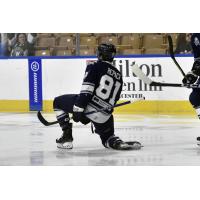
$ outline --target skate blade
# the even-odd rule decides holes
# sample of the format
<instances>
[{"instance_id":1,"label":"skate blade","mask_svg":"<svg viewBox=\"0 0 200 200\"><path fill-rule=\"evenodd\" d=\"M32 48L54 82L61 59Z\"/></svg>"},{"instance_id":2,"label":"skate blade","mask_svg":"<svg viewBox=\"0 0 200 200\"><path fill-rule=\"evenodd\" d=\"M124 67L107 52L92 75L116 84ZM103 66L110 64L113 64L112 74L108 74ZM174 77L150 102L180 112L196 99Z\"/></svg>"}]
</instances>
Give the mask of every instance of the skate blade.
<instances>
[{"instance_id":1,"label":"skate blade","mask_svg":"<svg viewBox=\"0 0 200 200\"><path fill-rule=\"evenodd\" d=\"M73 149L73 144L71 142L67 142L63 144L59 143L57 143L57 148L64 149Z\"/></svg>"},{"instance_id":2,"label":"skate blade","mask_svg":"<svg viewBox=\"0 0 200 200\"><path fill-rule=\"evenodd\" d=\"M133 144L135 145L126 145L120 147L122 148L118 149L124 151L133 150L140 150L142 146L138 144Z\"/></svg>"},{"instance_id":3,"label":"skate blade","mask_svg":"<svg viewBox=\"0 0 200 200\"><path fill-rule=\"evenodd\" d=\"M134 142L128 141L130 142L125 142L129 145L130 149L128 150L139 150L143 147L145 147L138 142Z\"/></svg>"}]
</instances>

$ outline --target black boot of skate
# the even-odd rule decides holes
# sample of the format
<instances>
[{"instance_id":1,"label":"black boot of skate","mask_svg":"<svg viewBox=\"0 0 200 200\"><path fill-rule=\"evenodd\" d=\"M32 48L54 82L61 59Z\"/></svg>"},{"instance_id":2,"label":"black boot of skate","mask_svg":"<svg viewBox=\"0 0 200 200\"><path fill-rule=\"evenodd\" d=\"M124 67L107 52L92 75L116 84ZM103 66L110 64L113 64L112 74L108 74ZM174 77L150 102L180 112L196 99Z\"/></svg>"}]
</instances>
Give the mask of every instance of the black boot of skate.
<instances>
[{"instance_id":1,"label":"black boot of skate","mask_svg":"<svg viewBox=\"0 0 200 200\"><path fill-rule=\"evenodd\" d=\"M126 142L122 141L119 137L113 136L109 138L106 143L108 143L105 145L109 148L111 148L117 150L137 150L141 149L142 146L141 143L137 142L138 141Z\"/></svg>"},{"instance_id":2,"label":"black boot of skate","mask_svg":"<svg viewBox=\"0 0 200 200\"><path fill-rule=\"evenodd\" d=\"M197 145L200 146L200 137L197 137Z\"/></svg>"},{"instance_id":3,"label":"black boot of skate","mask_svg":"<svg viewBox=\"0 0 200 200\"><path fill-rule=\"evenodd\" d=\"M63 129L63 133L62 136L58 139L56 139L57 147L63 149L72 149L73 147L73 143L72 145L73 140L72 131L72 123L69 123L68 129L67 127L64 131Z\"/></svg>"}]
</instances>

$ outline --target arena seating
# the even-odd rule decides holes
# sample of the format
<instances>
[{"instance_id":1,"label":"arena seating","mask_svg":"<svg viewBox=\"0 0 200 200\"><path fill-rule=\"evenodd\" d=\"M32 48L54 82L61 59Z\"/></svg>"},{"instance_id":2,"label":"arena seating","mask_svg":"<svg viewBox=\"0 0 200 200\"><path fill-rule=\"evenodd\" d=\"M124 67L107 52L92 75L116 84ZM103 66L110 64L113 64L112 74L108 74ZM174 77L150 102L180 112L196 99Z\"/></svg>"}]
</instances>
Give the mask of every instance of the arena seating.
<instances>
[{"instance_id":1,"label":"arena seating","mask_svg":"<svg viewBox=\"0 0 200 200\"><path fill-rule=\"evenodd\" d=\"M74 50L70 49L69 49L66 47L55 47L53 50L53 55L58 56L70 56L74 55Z\"/></svg>"},{"instance_id":2,"label":"arena seating","mask_svg":"<svg viewBox=\"0 0 200 200\"><path fill-rule=\"evenodd\" d=\"M99 44L102 43L111 43L115 45L118 45L119 43L119 37L117 36L99 36L98 42Z\"/></svg>"},{"instance_id":3,"label":"arena seating","mask_svg":"<svg viewBox=\"0 0 200 200\"><path fill-rule=\"evenodd\" d=\"M42 50L36 50L35 52L35 56L50 56L51 54L51 53L49 49L46 49Z\"/></svg>"},{"instance_id":4,"label":"arena seating","mask_svg":"<svg viewBox=\"0 0 200 200\"><path fill-rule=\"evenodd\" d=\"M125 55L138 54L142 54L142 50L140 49L125 49L123 50L122 51L121 49L120 54Z\"/></svg>"},{"instance_id":5,"label":"arena seating","mask_svg":"<svg viewBox=\"0 0 200 200\"><path fill-rule=\"evenodd\" d=\"M132 48L137 49L141 48L141 38L139 34L123 34L125 35L121 35L120 38L120 45L125 46L130 46Z\"/></svg>"},{"instance_id":6,"label":"arena seating","mask_svg":"<svg viewBox=\"0 0 200 200\"><path fill-rule=\"evenodd\" d=\"M54 37L47 37L41 36L43 37L38 37L36 43L36 47L35 45L36 49L39 48L37 49L41 48L54 47L56 43L56 38Z\"/></svg>"},{"instance_id":7,"label":"arena seating","mask_svg":"<svg viewBox=\"0 0 200 200\"><path fill-rule=\"evenodd\" d=\"M80 46L81 46L96 47L98 43L97 38L96 36L80 36Z\"/></svg>"},{"instance_id":8,"label":"arena seating","mask_svg":"<svg viewBox=\"0 0 200 200\"><path fill-rule=\"evenodd\" d=\"M98 44L105 42L113 43L117 49L117 54L123 55L134 54L166 54L168 47L167 38L167 34L163 33L160 34L158 33L102 33L79 33L80 43L80 55L95 55ZM77 34L73 33L38 33L35 48L36 52L35 55L46 55L59 56L72 55L76 55L75 51L76 47L76 38ZM177 36L179 34L171 33L172 39L173 39L174 47L175 48Z\"/></svg>"},{"instance_id":9,"label":"arena seating","mask_svg":"<svg viewBox=\"0 0 200 200\"><path fill-rule=\"evenodd\" d=\"M57 38L57 44L58 42L57 46L64 47L68 47L66 48L71 49L75 48L75 38L72 36L61 36Z\"/></svg>"},{"instance_id":10,"label":"arena seating","mask_svg":"<svg viewBox=\"0 0 200 200\"><path fill-rule=\"evenodd\" d=\"M95 55L96 54L94 49L93 48L91 49L80 49L80 55Z\"/></svg>"},{"instance_id":11,"label":"arena seating","mask_svg":"<svg viewBox=\"0 0 200 200\"><path fill-rule=\"evenodd\" d=\"M166 54L166 49L164 48L148 48L144 50L144 54Z\"/></svg>"}]
</instances>

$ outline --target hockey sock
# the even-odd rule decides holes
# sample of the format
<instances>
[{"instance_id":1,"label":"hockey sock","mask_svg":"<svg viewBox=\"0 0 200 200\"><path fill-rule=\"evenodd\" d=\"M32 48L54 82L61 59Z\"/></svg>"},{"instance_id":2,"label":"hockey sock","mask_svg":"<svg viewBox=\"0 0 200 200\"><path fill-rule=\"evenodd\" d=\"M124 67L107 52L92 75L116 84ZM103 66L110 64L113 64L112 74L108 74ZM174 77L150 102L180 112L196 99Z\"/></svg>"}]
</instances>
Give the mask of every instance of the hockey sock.
<instances>
[{"instance_id":1,"label":"hockey sock","mask_svg":"<svg viewBox=\"0 0 200 200\"><path fill-rule=\"evenodd\" d=\"M55 111L57 119L60 125L60 126L64 132L66 129L72 128L71 127L69 121L70 121L69 114L64 112L65 111L56 109L53 111Z\"/></svg>"}]
</instances>

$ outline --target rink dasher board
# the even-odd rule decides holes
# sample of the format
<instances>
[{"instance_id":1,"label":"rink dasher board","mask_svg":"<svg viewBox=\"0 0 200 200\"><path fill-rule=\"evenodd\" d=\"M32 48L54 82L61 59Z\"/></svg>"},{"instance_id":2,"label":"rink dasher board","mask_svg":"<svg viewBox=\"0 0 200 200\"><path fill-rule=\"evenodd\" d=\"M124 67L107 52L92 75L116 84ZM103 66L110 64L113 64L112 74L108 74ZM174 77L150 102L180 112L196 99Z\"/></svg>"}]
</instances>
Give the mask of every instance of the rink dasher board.
<instances>
[{"instance_id":1,"label":"rink dasher board","mask_svg":"<svg viewBox=\"0 0 200 200\"><path fill-rule=\"evenodd\" d=\"M143 96L146 98L146 102L139 102L135 104L116 109L116 112L122 113L126 112L194 112L188 101L188 99L191 89L184 88L152 87L146 85L131 72L131 64L136 63L141 67L145 74L155 81L164 82L180 83L183 77L169 56L129 56L117 57L114 62L115 66L122 72L124 84L120 101L137 98ZM43 111L52 111L52 104L54 97L64 94L79 93L81 88L81 84L83 79L85 68L88 62L97 60L94 57L79 56L81 57L40 57L42 61L42 81L43 103ZM28 84L29 80L28 67L28 57L20 57L22 58L0 59L1 76L0 83L0 87L1 91L0 96L0 111L5 112L27 112L30 110L29 105L29 88ZM193 56L182 56L176 58L184 70L186 72L190 70L193 62Z\"/></svg>"}]
</instances>

